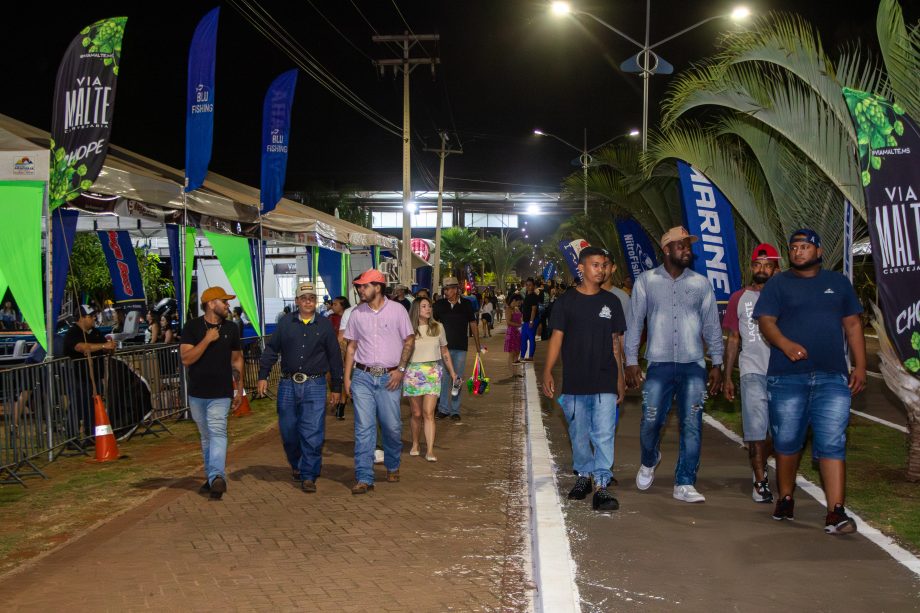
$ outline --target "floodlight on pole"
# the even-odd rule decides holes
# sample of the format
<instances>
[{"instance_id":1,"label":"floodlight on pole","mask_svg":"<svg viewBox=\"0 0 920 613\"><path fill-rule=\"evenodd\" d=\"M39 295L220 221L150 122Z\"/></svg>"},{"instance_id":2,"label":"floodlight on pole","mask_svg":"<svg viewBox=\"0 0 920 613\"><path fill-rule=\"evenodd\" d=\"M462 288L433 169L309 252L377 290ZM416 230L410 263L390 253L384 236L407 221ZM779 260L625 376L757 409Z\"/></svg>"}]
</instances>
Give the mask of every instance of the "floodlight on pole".
<instances>
[{"instance_id":1,"label":"floodlight on pole","mask_svg":"<svg viewBox=\"0 0 920 613\"><path fill-rule=\"evenodd\" d=\"M633 138L638 136L641 134L640 130L636 129L632 129L628 134L629 137L633 137Z\"/></svg>"},{"instance_id":2,"label":"floodlight on pole","mask_svg":"<svg viewBox=\"0 0 920 613\"><path fill-rule=\"evenodd\" d=\"M552 13L557 16L571 15L589 18L636 46L640 51L622 63L620 69L626 72L639 74L643 81L643 123L641 132L643 153L647 151L649 93L649 78L655 74L671 74L674 67L652 50L713 20L728 18L738 23L751 15L750 9L740 5L734 8L731 13L714 15L698 22L652 44L649 39L651 15L651 0L646 0L646 17L644 43L640 42L593 14L573 7L568 2L553 2L551 6Z\"/></svg>"},{"instance_id":3,"label":"floodlight on pole","mask_svg":"<svg viewBox=\"0 0 920 613\"><path fill-rule=\"evenodd\" d=\"M418 206L416 202L408 202L405 208L411 214L415 214L418 210Z\"/></svg>"}]
</instances>

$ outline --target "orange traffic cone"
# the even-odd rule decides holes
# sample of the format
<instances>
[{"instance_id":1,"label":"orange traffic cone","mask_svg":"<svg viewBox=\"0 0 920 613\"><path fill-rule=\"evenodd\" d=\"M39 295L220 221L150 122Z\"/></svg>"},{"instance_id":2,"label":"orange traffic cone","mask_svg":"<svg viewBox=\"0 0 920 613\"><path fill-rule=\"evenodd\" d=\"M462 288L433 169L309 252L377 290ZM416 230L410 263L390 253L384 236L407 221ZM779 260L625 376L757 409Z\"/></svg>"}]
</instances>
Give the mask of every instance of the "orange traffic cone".
<instances>
[{"instance_id":1,"label":"orange traffic cone","mask_svg":"<svg viewBox=\"0 0 920 613\"><path fill-rule=\"evenodd\" d=\"M240 417L247 416L252 414L252 412L246 391L244 386L242 392L242 401L235 411L232 412L235 417Z\"/></svg>"},{"instance_id":2,"label":"orange traffic cone","mask_svg":"<svg viewBox=\"0 0 920 613\"><path fill-rule=\"evenodd\" d=\"M119 452L117 443L112 430L102 397L99 395L93 395L94 406L95 428L95 440L96 462L104 462L119 459Z\"/></svg>"}]
</instances>

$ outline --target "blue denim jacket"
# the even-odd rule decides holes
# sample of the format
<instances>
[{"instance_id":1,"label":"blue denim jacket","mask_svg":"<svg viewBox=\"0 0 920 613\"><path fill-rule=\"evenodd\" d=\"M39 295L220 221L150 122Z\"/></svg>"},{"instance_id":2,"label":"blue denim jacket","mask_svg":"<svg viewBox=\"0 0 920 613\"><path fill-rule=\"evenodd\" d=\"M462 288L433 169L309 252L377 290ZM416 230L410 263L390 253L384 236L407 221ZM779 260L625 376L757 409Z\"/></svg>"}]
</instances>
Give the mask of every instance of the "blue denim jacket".
<instances>
[{"instance_id":1,"label":"blue denim jacket","mask_svg":"<svg viewBox=\"0 0 920 613\"><path fill-rule=\"evenodd\" d=\"M708 279L688 268L675 280L662 265L640 275L635 282L630 302L631 312L625 339L626 365L637 365L641 336L646 318L648 322L648 338L645 356L649 362L689 363L704 360L704 341L714 365L722 365L723 342L715 296Z\"/></svg>"}]
</instances>

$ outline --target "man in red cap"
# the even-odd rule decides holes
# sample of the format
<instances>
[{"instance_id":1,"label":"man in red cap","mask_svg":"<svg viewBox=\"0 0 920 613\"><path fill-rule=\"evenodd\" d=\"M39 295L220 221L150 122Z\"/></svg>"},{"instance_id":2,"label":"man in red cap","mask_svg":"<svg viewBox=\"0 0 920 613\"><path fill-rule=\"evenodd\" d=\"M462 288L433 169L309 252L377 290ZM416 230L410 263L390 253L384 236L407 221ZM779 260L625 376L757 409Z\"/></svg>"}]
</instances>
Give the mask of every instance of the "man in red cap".
<instances>
[{"instance_id":1,"label":"man in red cap","mask_svg":"<svg viewBox=\"0 0 920 613\"><path fill-rule=\"evenodd\" d=\"M239 405L243 396L243 383L242 376L244 365L238 326L229 319L229 301L235 298L220 287L210 287L202 293L200 299L205 315L189 321L184 328L180 348L181 361L188 369L188 394L190 411L199 431L207 480L198 491L203 494L210 494L211 499L220 500L227 487L225 472L227 441L227 416L231 409Z\"/></svg>"},{"instance_id":2,"label":"man in red cap","mask_svg":"<svg viewBox=\"0 0 920 613\"><path fill-rule=\"evenodd\" d=\"M767 458L772 454L772 445L766 440L770 424L769 417L767 386L767 371L770 355L770 348L761 335L757 320L753 319L752 315L764 284L780 270L780 257L776 248L766 242L755 247L751 257L752 284L731 294L722 324L728 333L724 368L723 389L726 398L732 402L735 397L735 389L732 378L732 373L737 360L740 370L740 375L743 429L753 473L753 501L760 503L769 503L773 500L766 469Z\"/></svg>"},{"instance_id":3,"label":"man in red cap","mask_svg":"<svg viewBox=\"0 0 920 613\"><path fill-rule=\"evenodd\" d=\"M398 482L402 445L401 434L400 403L402 380L414 347L415 335L406 310L398 303L386 299L383 292L386 282L384 275L376 269L369 269L354 281L363 301L352 313L346 325L344 337L347 341L344 378L344 392L353 398L355 417L355 465L356 483L352 490L355 495L365 494L375 486L373 469L377 424L380 424L388 482Z\"/></svg>"}]
</instances>

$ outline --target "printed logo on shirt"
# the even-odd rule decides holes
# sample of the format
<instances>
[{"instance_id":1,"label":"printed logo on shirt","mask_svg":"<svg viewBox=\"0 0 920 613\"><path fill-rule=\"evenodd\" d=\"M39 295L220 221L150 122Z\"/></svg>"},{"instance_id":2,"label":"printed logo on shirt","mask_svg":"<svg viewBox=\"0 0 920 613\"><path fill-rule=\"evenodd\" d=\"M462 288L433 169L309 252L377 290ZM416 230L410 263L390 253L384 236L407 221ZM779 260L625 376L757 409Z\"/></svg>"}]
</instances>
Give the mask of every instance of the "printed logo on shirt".
<instances>
[{"instance_id":1,"label":"printed logo on shirt","mask_svg":"<svg viewBox=\"0 0 920 613\"><path fill-rule=\"evenodd\" d=\"M833 294L835 293L831 288L827 288L824 293L827 294Z\"/></svg>"},{"instance_id":2,"label":"printed logo on shirt","mask_svg":"<svg viewBox=\"0 0 920 613\"><path fill-rule=\"evenodd\" d=\"M599 317L609 319L611 319L611 312L608 306L604 305L602 309L599 314Z\"/></svg>"}]
</instances>

